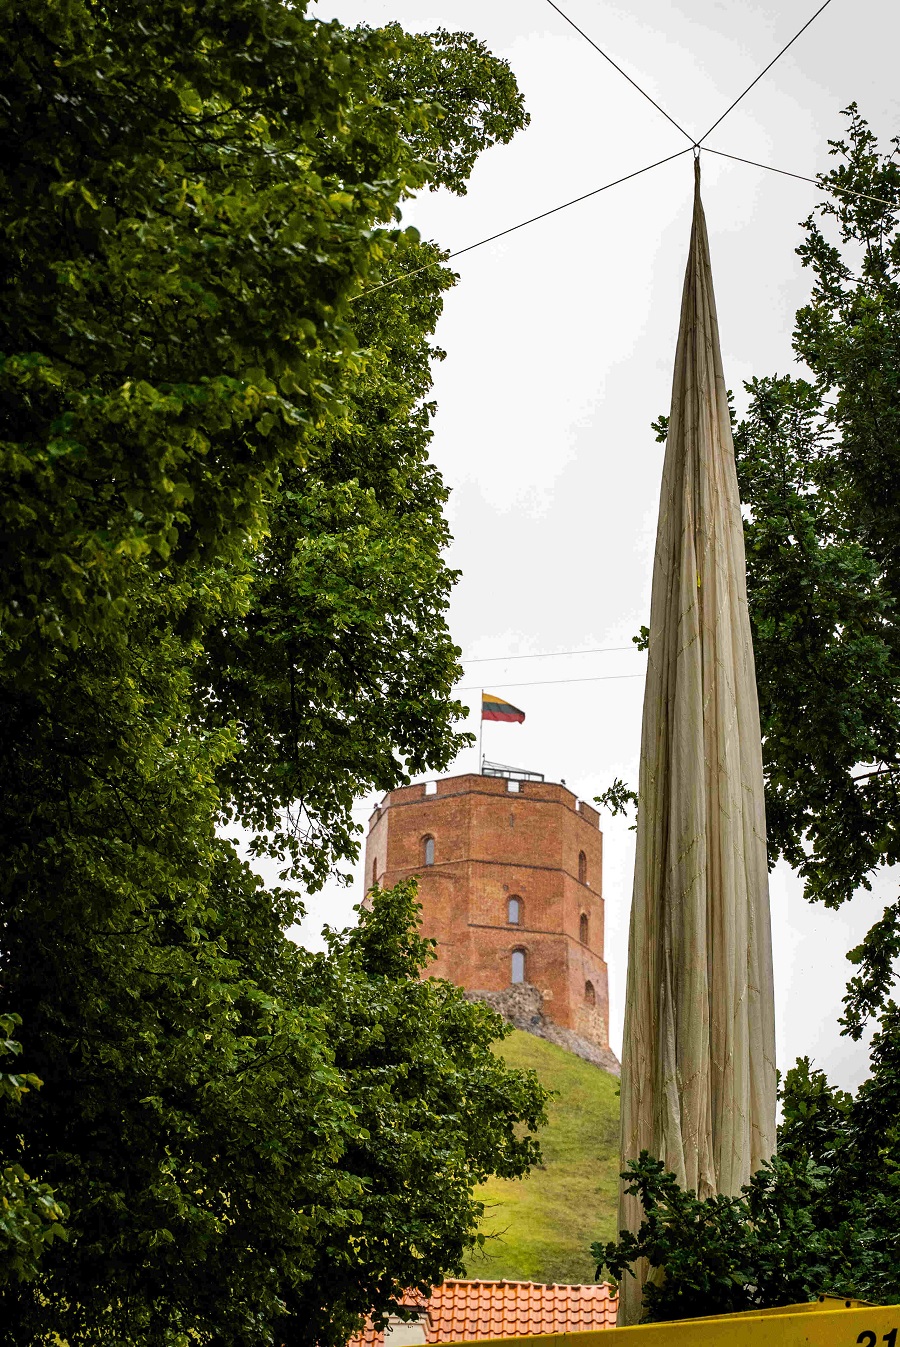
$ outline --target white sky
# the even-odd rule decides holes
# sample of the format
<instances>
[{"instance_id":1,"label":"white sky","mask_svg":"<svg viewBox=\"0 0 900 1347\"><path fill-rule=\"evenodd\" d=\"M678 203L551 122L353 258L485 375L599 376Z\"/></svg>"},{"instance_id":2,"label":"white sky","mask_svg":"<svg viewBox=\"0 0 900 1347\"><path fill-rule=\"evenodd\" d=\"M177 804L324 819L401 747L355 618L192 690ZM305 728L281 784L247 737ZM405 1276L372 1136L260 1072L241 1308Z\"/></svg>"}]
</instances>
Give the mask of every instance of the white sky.
<instances>
[{"instance_id":1,"label":"white sky","mask_svg":"<svg viewBox=\"0 0 900 1347\"><path fill-rule=\"evenodd\" d=\"M448 510L455 539L449 561L463 572L452 604L451 628L467 659L625 645L648 618L652 556L662 456L648 423L667 410L693 189L689 156L456 260L461 282L447 297L437 339L449 355L436 371L437 423L432 453L453 493ZM481 158L465 198L429 194L409 207L404 218L446 247L459 248L671 153L687 142L541 0L321 0L315 12L350 23L398 21L410 30L470 30L511 63L533 119L527 131ZM900 131L895 55L900 47L900 6L887 0L835 0L710 138L712 146L809 176L828 167L827 139L842 133L841 109L854 99L884 142ZM816 8L815 0L687 0L681 5L661 0L564 0L561 6L688 130L703 132ZM791 370L793 313L808 297L810 278L793 252L803 236L799 224L819 199L816 187L705 154L701 165L727 381L744 407L743 379ZM541 771L590 799L618 776L636 786L643 681L643 655L626 652L473 665L464 679L476 731L479 687L504 695L527 712L525 725L487 724L483 743L487 757ZM808 907L790 870L778 867L771 884L780 1067L809 1053L837 1084L853 1088L867 1073L866 1049L840 1037L836 1023L849 966L844 957L882 906L871 894L839 913ZM605 890L613 1046L620 1045L634 835L621 820L606 819ZM362 891L360 876L351 890L334 885L312 900L299 938L318 947L321 924L346 925ZM529 680L602 677L602 681L514 687ZM476 769L474 748L454 765L453 773Z\"/></svg>"}]
</instances>

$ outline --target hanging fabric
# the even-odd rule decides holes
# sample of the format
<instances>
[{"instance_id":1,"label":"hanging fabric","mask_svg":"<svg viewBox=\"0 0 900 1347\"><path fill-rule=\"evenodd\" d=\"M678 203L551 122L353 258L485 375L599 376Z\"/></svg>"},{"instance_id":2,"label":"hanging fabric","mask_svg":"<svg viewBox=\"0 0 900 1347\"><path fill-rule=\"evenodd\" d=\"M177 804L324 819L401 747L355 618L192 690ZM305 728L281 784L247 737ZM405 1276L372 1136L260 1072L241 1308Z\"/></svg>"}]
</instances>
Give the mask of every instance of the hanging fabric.
<instances>
[{"instance_id":1,"label":"hanging fabric","mask_svg":"<svg viewBox=\"0 0 900 1347\"><path fill-rule=\"evenodd\" d=\"M760 727L746 588L744 541L729 411L722 366L699 170L696 160L693 224L683 295L653 573L648 670L643 713L636 856L630 930L621 1090L621 1168L645 1148L700 1197L736 1193L775 1148L774 1008ZM619 1324L637 1323L641 1319L644 1267L621 1285ZM637 1231L642 1215L640 1202L620 1192L619 1227Z\"/></svg>"}]
</instances>

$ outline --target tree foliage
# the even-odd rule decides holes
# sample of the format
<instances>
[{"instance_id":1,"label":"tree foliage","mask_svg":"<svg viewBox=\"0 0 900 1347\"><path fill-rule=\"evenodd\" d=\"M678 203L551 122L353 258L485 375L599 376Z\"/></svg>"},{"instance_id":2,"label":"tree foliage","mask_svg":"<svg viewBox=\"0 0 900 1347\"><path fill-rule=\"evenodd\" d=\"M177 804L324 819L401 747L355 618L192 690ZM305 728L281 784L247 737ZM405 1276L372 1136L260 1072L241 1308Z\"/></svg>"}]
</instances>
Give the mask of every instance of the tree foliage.
<instances>
[{"instance_id":1,"label":"tree foliage","mask_svg":"<svg viewBox=\"0 0 900 1347\"><path fill-rule=\"evenodd\" d=\"M630 807L638 808L638 796L636 792L629 788L621 778L616 777L610 786L598 796L594 797L595 803L609 810L613 817L620 814L627 815Z\"/></svg>"},{"instance_id":2,"label":"tree foliage","mask_svg":"<svg viewBox=\"0 0 900 1347\"><path fill-rule=\"evenodd\" d=\"M0 1168L0 1288L10 1280L28 1280L36 1275L39 1260L46 1247L54 1238L67 1238L64 1222L67 1213L49 1185L35 1181L18 1163ZM34 1073L0 1069L0 1109L20 1105L28 1093L41 1087L42 1082ZM0 1015L0 1058L15 1058L23 1052L21 1042L12 1036L21 1026L21 1017L14 1014Z\"/></svg>"},{"instance_id":3,"label":"tree foliage","mask_svg":"<svg viewBox=\"0 0 900 1347\"><path fill-rule=\"evenodd\" d=\"M520 98L508 68L467 35L411 36L397 28L349 30L307 19L301 7L262 0L111 7L71 0L67 4L7 5L0 17L6 53L3 300L4 324L0 404L6 408L0 613L17 652L23 686L50 675L87 639L125 643L149 587L183 640L231 624L224 664L257 636L272 603L318 599L305 631L281 634L275 691L282 698L300 659L321 673L318 686L293 688L289 734L297 753L329 726L306 718L308 703L333 702L336 720L352 701L379 700L378 726L350 766L362 785L390 788L401 777L393 745L418 769L426 745L439 766L460 746L451 726L459 708L445 695L459 668L443 622L451 576L441 560L443 486L427 462L430 338L450 276L437 268L398 289L359 299L364 289L440 255L396 225L401 202L422 185L462 191L475 152L524 124ZM255 765L249 750L241 765L242 788L224 802L251 827L314 787L318 774L283 781ZM324 796L308 812L325 811L309 878L318 878L347 838ZM230 712L236 684L223 668L224 691L209 674L204 710ZM406 640L404 676L382 689L382 667ZM449 72L441 105L428 100L439 70Z\"/></svg>"},{"instance_id":4,"label":"tree foliage","mask_svg":"<svg viewBox=\"0 0 900 1347\"><path fill-rule=\"evenodd\" d=\"M501 1023L445 985L419 979L426 960L410 889L379 896L356 932L334 937L328 958L301 951L283 935L302 909L297 890L264 888L224 834L239 825L282 864L283 880L313 887L359 847L350 807L361 791L392 788L426 765L443 768L459 750L458 655L444 621L454 574L444 565L446 490L428 459L432 336L450 276L438 249L399 224L402 202L422 187L462 191L476 154L525 124L513 74L471 36L323 24L282 0L10 1L0 5L0 104L5 154L0 176L0 811L3 998L28 1025L26 1070L45 1082L21 1110L0 1109L0 1150L27 1203L50 1195L26 1186L33 1172L67 1203L69 1240L45 1244L33 1281L10 1280L0 1293L0 1342L342 1344L361 1315L455 1270L476 1235L479 1179L528 1169L543 1096L535 1080L500 1066L489 1049ZM435 263L399 286L374 287Z\"/></svg>"},{"instance_id":5,"label":"tree foliage","mask_svg":"<svg viewBox=\"0 0 900 1347\"><path fill-rule=\"evenodd\" d=\"M750 409L735 435L741 493L751 515L746 524L748 589L761 708L770 858L783 855L804 877L806 897L836 908L869 882L872 871L900 859L897 800L900 786L900 507L898 468L900 459L900 172L895 153L881 156L874 136L854 105L848 111L847 136L831 144L841 163L822 179L833 191L821 208L823 222L810 218L799 254L814 276L810 302L797 315L794 348L812 377L774 376L749 383ZM867 1019L884 1005L893 980L892 963L900 947L900 903L894 901L851 958L861 969L848 988L846 1028L858 1038ZM840 187L863 195L841 195Z\"/></svg>"},{"instance_id":6,"label":"tree foliage","mask_svg":"<svg viewBox=\"0 0 900 1347\"><path fill-rule=\"evenodd\" d=\"M643 1257L659 1274L646 1285L644 1297L648 1321L676 1319L799 1303L829 1292L884 1303L900 1302L900 1272L897 1255L900 1214L900 1126L900 1011L894 1006L884 1017L872 1051L873 1073L854 1097L829 1086L822 1072L813 1070L804 1057L787 1073L781 1095L783 1122L779 1128L777 1155L753 1176L737 1197L717 1196L700 1201L694 1192L682 1190L661 1162L643 1152L624 1177L645 1208L639 1232L622 1232L619 1241L591 1246L596 1259L616 1277L632 1275L630 1264Z\"/></svg>"}]
</instances>

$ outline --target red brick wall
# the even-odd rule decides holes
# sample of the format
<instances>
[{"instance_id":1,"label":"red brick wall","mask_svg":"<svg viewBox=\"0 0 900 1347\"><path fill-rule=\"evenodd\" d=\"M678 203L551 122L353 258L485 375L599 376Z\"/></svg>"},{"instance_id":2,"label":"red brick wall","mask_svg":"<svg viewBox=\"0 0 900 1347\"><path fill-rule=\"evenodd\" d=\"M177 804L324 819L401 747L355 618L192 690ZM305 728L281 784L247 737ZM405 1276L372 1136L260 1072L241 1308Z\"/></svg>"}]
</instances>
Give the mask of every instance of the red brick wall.
<instances>
[{"instance_id":1,"label":"red brick wall","mask_svg":"<svg viewBox=\"0 0 900 1347\"><path fill-rule=\"evenodd\" d=\"M525 950L527 982L539 988L545 998L545 1011L554 1021L607 1048L608 1044L607 968L603 958L602 838L598 813L562 785L522 781L514 791L507 780L474 774L439 780L434 794L419 784L389 793L371 817L366 847L366 888L376 872L379 885L386 888L411 875L418 875L423 934L438 941L438 958L428 973L448 978L468 990L499 991L510 985L512 951ZM520 925L511 927L507 920L508 900L515 895L520 901ZM434 838L434 865L425 866L425 838ZM582 913L589 919L587 944L580 939ZM595 1005L585 1001L585 983L593 985ZM585 883L579 879L579 854L584 855Z\"/></svg>"}]
</instances>

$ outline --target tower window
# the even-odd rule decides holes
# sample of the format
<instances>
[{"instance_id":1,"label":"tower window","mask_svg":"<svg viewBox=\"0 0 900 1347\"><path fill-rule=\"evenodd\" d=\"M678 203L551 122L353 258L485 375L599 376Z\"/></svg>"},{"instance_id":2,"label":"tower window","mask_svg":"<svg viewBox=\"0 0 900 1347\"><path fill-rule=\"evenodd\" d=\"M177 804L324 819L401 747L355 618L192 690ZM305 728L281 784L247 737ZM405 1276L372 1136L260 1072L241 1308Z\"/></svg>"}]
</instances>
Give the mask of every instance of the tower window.
<instances>
[{"instance_id":1,"label":"tower window","mask_svg":"<svg viewBox=\"0 0 900 1347\"><path fill-rule=\"evenodd\" d=\"M373 858L372 864L371 887L374 888L377 884L377 858Z\"/></svg>"},{"instance_id":2,"label":"tower window","mask_svg":"<svg viewBox=\"0 0 900 1347\"><path fill-rule=\"evenodd\" d=\"M581 943L588 944L589 940L589 920L587 914L582 913L580 917L579 928L579 936Z\"/></svg>"},{"instance_id":3,"label":"tower window","mask_svg":"<svg viewBox=\"0 0 900 1347\"><path fill-rule=\"evenodd\" d=\"M519 925L521 922L521 900L517 897L511 897L508 901L508 923L512 925Z\"/></svg>"},{"instance_id":4,"label":"tower window","mask_svg":"<svg viewBox=\"0 0 900 1347\"><path fill-rule=\"evenodd\" d=\"M434 865L435 859L435 842L433 836L427 836L423 839L424 847L424 865L429 866Z\"/></svg>"},{"instance_id":5,"label":"tower window","mask_svg":"<svg viewBox=\"0 0 900 1347\"><path fill-rule=\"evenodd\" d=\"M591 981L585 982L584 997L586 1004L592 1007L596 1005L596 996L594 987Z\"/></svg>"},{"instance_id":6,"label":"tower window","mask_svg":"<svg viewBox=\"0 0 900 1347\"><path fill-rule=\"evenodd\" d=\"M587 884L587 859L585 853L581 850L578 857L578 879L580 883Z\"/></svg>"},{"instance_id":7,"label":"tower window","mask_svg":"<svg viewBox=\"0 0 900 1347\"><path fill-rule=\"evenodd\" d=\"M514 984L521 984L525 982L525 950L517 949L512 952L511 961L511 982Z\"/></svg>"}]
</instances>

